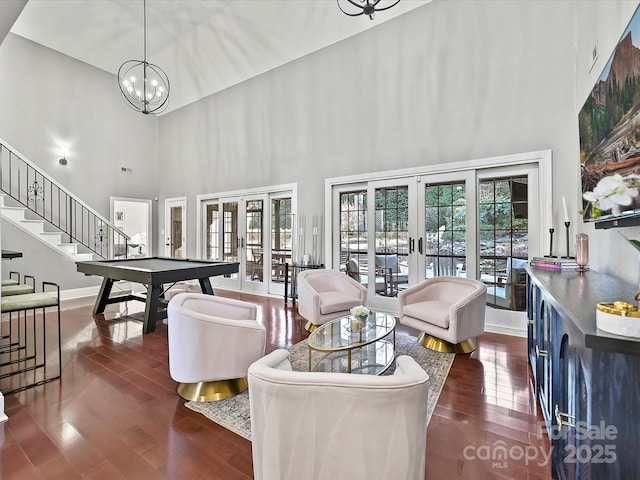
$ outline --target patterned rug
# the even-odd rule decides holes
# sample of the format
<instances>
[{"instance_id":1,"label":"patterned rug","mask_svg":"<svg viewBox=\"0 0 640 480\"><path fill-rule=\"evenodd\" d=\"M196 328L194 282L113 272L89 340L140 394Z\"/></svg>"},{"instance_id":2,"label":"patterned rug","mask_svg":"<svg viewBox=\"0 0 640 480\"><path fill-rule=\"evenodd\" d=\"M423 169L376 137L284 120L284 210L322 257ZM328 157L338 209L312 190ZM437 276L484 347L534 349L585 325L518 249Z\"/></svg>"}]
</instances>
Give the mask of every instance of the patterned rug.
<instances>
[{"instance_id":1,"label":"patterned rug","mask_svg":"<svg viewBox=\"0 0 640 480\"><path fill-rule=\"evenodd\" d=\"M428 419L430 419L456 354L440 353L429 350L416 343L415 337L404 335L396 335L396 356L403 355L408 355L414 358L424 369L430 377L428 384L429 389L428 414ZM188 408L201 414L231 431L251 441L250 409L248 391L246 391L233 397L215 402L200 402L190 401L185 404ZM294 345L290 350L290 361L294 370L306 371L308 367L308 352L307 341L305 340ZM392 374L395 368L394 363L385 374Z\"/></svg>"}]
</instances>

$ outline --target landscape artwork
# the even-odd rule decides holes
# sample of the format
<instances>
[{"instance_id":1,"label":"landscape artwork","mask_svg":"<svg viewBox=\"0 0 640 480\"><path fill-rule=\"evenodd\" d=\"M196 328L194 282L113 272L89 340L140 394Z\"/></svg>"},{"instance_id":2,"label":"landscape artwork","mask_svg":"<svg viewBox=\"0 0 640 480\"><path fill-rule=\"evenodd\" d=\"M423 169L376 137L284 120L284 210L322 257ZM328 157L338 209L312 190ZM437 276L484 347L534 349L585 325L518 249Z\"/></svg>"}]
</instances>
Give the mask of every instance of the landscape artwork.
<instances>
[{"instance_id":1,"label":"landscape artwork","mask_svg":"<svg viewBox=\"0 0 640 480\"><path fill-rule=\"evenodd\" d=\"M640 174L640 13L638 8L579 114L580 150L580 157L582 192L592 191L600 179L606 176L617 174L624 176L631 174ZM640 195L631 206L625 208L624 214L640 213ZM583 217L585 221L591 220L591 203L583 201Z\"/></svg>"}]
</instances>

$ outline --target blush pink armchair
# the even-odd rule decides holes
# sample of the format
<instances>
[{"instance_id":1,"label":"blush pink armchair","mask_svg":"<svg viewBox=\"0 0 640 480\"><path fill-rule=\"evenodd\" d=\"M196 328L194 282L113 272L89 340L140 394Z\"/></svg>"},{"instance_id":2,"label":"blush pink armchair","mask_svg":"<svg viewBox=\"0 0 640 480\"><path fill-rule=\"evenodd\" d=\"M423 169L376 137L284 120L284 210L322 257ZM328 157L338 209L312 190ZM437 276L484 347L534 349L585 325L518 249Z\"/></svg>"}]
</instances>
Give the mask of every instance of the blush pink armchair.
<instances>
[{"instance_id":1,"label":"blush pink armchair","mask_svg":"<svg viewBox=\"0 0 640 480\"><path fill-rule=\"evenodd\" d=\"M360 305L366 305L367 293L367 288L349 276L336 270L324 269L313 269L300 272L297 277L298 311L307 321L305 329L310 332L314 331L317 327L329 321L349 314L352 307Z\"/></svg>"},{"instance_id":2,"label":"blush pink armchair","mask_svg":"<svg viewBox=\"0 0 640 480\"><path fill-rule=\"evenodd\" d=\"M475 349L474 338L484 332L486 300L486 285L478 280L451 276L438 276L424 281L399 293L398 296L400 316L400 323L422 331L417 341L427 348L443 352L470 353Z\"/></svg>"},{"instance_id":3,"label":"blush pink armchair","mask_svg":"<svg viewBox=\"0 0 640 480\"><path fill-rule=\"evenodd\" d=\"M396 360L396 370L392 375L382 376L337 373L292 371L288 350L277 350L255 362L248 370L254 476L255 480L288 479L410 480L424 479L427 427L428 374L410 356L399 356Z\"/></svg>"},{"instance_id":4,"label":"blush pink armchair","mask_svg":"<svg viewBox=\"0 0 640 480\"><path fill-rule=\"evenodd\" d=\"M198 293L179 293L171 299L168 306L168 337L170 376L179 383L178 394L187 400L204 401L221 400L241 392L247 388L247 373L250 365L265 354L266 331L264 326L257 322L257 305L243 301Z\"/></svg>"}]
</instances>

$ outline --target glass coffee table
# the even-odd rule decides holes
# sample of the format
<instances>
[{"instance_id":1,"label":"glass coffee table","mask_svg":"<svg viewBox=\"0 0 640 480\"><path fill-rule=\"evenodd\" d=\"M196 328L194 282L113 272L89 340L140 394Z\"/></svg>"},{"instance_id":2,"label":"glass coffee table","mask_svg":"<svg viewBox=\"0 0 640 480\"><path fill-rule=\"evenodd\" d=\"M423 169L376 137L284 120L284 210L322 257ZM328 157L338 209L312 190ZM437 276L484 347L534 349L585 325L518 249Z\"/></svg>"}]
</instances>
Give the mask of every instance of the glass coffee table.
<instances>
[{"instance_id":1,"label":"glass coffee table","mask_svg":"<svg viewBox=\"0 0 640 480\"><path fill-rule=\"evenodd\" d=\"M376 375L380 375L388 369L395 357L395 333L396 321L392 315L380 312L372 312L364 325L360 329L352 328L354 317L348 315L323 324L308 337L309 371L322 372L340 372ZM313 358L313 352L321 354L320 358ZM392 335L392 342L385 338Z\"/></svg>"}]
</instances>

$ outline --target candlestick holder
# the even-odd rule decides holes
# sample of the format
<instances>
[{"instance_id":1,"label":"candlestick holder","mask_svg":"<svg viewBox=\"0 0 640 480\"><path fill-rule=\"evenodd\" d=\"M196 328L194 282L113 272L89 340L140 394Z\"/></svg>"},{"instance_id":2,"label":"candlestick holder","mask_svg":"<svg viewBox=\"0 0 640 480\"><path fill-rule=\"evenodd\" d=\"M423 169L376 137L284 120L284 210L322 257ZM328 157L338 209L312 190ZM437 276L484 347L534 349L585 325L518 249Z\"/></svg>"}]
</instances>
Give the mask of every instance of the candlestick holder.
<instances>
[{"instance_id":1,"label":"candlestick holder","mask_svg":"<svg viewBox=\"0 0 640 480\"><path fill-rule=\"evenodd\" d=\"M555 258L558 256L553 255L553 236L555 229L553 228L549 228L550 240L549 255L545 255L546 258Z\"/></svg>"},{"instance_id":2,"label":"candlestick holder","mask_svg":"<svg viewBox=\"0 0 640 480\"><path fill-rule=\"evenodd\" d=\"M570 251L569 232L570 222L566 221L565 220L564 224L566 228L566 252L567 252L566 256L562 256L561 258L571 259L576 257L574 257L570 256Z\"/></svg>"}]
</instances>

